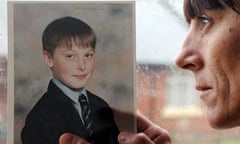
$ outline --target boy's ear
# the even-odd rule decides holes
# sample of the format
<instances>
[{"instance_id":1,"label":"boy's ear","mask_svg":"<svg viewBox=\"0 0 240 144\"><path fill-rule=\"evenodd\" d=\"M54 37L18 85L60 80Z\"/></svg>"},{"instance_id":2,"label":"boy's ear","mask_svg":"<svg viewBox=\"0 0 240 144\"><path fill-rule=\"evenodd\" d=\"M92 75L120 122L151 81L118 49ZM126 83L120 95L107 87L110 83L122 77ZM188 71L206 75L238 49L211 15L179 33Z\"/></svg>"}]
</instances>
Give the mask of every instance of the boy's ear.
<instances>
[{"instance_id":1,"label":"boy's ear","mask_svg":"<svg viewBox=\"0 0 240 144\"><path fill-rule=\"evenodd\" d=\"M43 51L43 59L46 65L50 68L54 67L53 66L53 57L49 52L45 51Z\"/></svg>"}]
</instances>

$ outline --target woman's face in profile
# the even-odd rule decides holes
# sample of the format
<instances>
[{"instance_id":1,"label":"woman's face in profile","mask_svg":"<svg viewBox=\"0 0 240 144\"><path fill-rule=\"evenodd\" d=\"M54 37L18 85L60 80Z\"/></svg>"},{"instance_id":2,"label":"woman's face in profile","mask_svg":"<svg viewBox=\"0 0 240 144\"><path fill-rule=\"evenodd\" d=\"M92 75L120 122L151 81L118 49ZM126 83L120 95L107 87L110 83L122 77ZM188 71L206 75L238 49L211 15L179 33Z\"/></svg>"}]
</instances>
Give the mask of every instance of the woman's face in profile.
<instances>
[{"instance_id":1,"label":"woman's face in profile","mask_svg":"<svg viewBox=\"0 0 240 144\"><path fill-rule=\"evenodd\" d=\"M176 64L180 67L192 71L194 75L196 83L196 88L200 93L200 97L206 105L206 115L209 122L214 128L225 128L240 125L240 15L228 7L224 9L214 10L207 10L201 15L191 20L189 30L180 53L176 60Z\"/></svg>"}]
</instances>

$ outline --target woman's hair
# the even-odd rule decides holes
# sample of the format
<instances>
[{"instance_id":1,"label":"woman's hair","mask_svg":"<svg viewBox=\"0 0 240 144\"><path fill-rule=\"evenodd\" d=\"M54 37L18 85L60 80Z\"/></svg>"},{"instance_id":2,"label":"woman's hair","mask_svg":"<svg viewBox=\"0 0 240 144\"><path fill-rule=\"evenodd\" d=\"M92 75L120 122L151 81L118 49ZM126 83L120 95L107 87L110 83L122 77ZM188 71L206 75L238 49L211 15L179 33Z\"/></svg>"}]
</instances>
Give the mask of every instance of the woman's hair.
<instances>
[{"instance_id":1,"label":"woman's hair","mask_svg":"<svg viewBox=\"0 0 240 144\"><path fill-rule=\"evenodd\" d=\"M48 25L44 31L42 37L42 42L43 50L47 51L48 52L52 55L53 55L55 49L59 46L65 46L68 48L72 48L72 45L75 44L80 47L90 47L95 49L96 41L96 35L95 33L89 25L79 19L72 17L66 16L68 17L63 17L55 20Z\"/></svg>"},{"instance_id":2,"label":"woman's hair","mask_svg":"<svg viewBox=\"0 0 240 144\"><path fill-rule=\"evenodd\" d=\"M197 16L199 16L205 11L203 10L219 9L223 9L227 7L229 7L239 14L240 14L240 0L184 0L184 12L185 18L188 23L190 23L190 20Z\"/></svg>"}]
</instances>

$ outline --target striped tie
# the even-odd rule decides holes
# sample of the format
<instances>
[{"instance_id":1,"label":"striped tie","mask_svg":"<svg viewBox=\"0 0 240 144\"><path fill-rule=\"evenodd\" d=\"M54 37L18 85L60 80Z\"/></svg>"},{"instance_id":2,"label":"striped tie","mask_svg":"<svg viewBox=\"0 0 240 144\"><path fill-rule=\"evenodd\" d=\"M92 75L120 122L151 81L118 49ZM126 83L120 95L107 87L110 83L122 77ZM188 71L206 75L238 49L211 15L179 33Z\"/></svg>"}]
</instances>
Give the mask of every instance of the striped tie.
<instances>
[{"instance_id":1,"label":"striped tie","mask_svg":"<svg viewBox=\"0 0 240 144\"><path fill-rule=\"evenodd\" d=\"M92 120L90 116L91 111L89 105L89 104L86 98L82 93L79 97L79 102L81 106L82 112L82 116L86 130L90 131L89 132L89 137L91 137L93 133L92 124Z\"/></svg>"}]
</instances>

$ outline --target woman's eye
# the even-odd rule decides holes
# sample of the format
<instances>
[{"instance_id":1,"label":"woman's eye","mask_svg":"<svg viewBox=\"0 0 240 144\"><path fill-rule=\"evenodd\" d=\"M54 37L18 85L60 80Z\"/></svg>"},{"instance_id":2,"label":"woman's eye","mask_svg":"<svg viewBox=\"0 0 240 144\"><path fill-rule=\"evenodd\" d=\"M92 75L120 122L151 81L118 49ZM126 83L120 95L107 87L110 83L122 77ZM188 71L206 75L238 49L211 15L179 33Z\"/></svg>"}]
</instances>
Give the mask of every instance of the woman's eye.
<instances>
[{"instance_id":1,"label":"woman's eye","mask_svg":"<svg viewBox=\"0 0 240 144\"><path fill-rule=\"evenodd\" d=\"M204 25L208 25L206 24L210 23L210 20L205 17L201 17L199 18Z\"/></svg>"},{"instance_id":2,"label":"woman's eye","mask_svg":"<svg viewBox=\"0 0 240 144\"><path fill-rule=\"evenodd\" d=\"M205 28L207 25L211 24L212 21L211 18L208 17L204 15L200 16L198 18L202 25L201 26L201 30Z\"/></svg>"}]
</instances>

